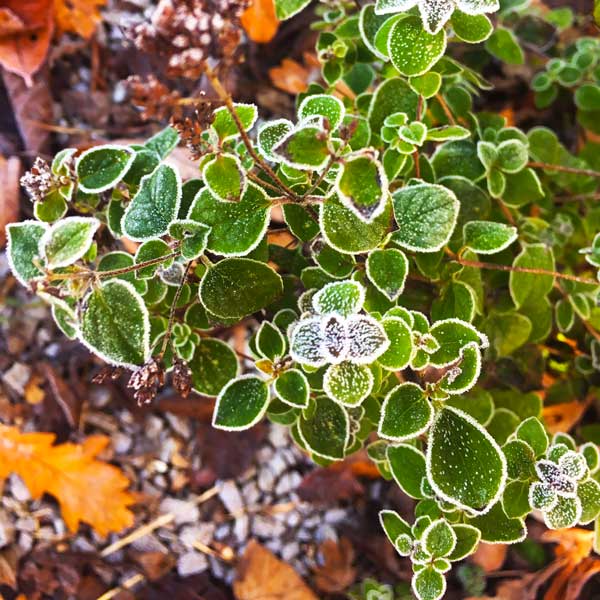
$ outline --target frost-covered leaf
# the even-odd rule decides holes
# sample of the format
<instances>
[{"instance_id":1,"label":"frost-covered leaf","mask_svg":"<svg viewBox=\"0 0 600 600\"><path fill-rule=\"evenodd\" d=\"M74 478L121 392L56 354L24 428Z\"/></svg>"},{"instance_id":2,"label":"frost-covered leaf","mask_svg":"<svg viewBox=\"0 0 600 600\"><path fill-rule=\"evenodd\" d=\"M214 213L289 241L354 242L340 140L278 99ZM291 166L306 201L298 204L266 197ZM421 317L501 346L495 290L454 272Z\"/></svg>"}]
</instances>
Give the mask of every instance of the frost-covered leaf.
<instances>
[{"instance_id":1,"label":"frost-covered leaf","mask_svg":"<svg viewBox=\"0 0 600 600\"><path fill-rule=\"evenodd\" d=\"M502 498L502 507L506 515L510 518L524 518L531 510L528 497L529 483L525 481L510 481L504 491Z\"/></svg>"},{"instance_id":2,"label":"frost-covered leaf","mask_svg":"<svg viewBox=\"0 0 600 600\"><path fill-rule=\"evenodd\" d=\"M434 323L429 332L437 342L438 348L430 356L431 363L436 366L445 366L453 362L459 358L462 349L469 344L474 343L482 347L486 347L488 343L487 338L469 323L455 318L452 318Z\"/></svg>"},{"instance_id":3,"label":"frost-covered leaf","mask_svg":"<svg viewBox=\"0 0 600 600\"><path fill-rule=\"evenodd\" d=\"M447 557L448 560L453 561L461 560L473 553L476 549L481 537L481 532L475 527L462 523L458 523L452 525L456 538L456 543L454 549Z\"/></svg>"},{"instance_id":4,"label":"frost-covered leaf","mask_svg":"<svg viewBox=\"0 0 600 600\"><path fill-rule=\"evenodd\" d=\"M538 510L549 510L555 506L558 500L558 496L557 494L548 483L542 482L534 482L529 489L529 503L532 508Z\"/></svg>"},{"instance_id":5,"label":"frost-covered leaf","mask_svg":"<svg viewBox=\"0 0 600 600\"><path fill-rule=\"evenodd\" d=\"M301 320L297 325L293 326L290 338L290 354L293 360L302 364L318 367L324 365L326 361L323 349L323 340L320 316Z\"/></svg>"},{"instance_id":6,"label":"frost-covered leaf","mask_svg":"<svg viewBox=\"0 0 600 600\"><path fill-rule=\"evenodd\" d=\"M313 117L322 117L327 119L328 123L328 127L332 132L339 127L343 120L345 113L345 108L343 102L333 95L325 94L316 94L307 96L303 99L298 108L298 120L309 120Z\"/></svg>"},{"instance_id":7,"label":"frost-covered leaf","mask_svg":"<svg viewBox=\"0 0 600 600\"><path fill-rule=\"evenodd\" d=\"M345 360L348 351L349 341L345 319L337 314L330 314L321 319L321 348L327 362L334 364L338 364Z\"/></svg>"},{"instance_id":8,"label":"frost-covered leaf","mask_svg":"<svg viewBox=\"0 0 600 600\"><path fill-rule=\"evenodd\" d=\"M443 320L454 317L470 323L475 317L476 301L476 296L475 292L471 286L458 280L451 280L443 290L438 298L434 299L431 309L431 317L435 320Z\"/></svg>"},{"instance_id":9,"label":"frost-covered leaf","mask_svg":"<svg viewBox=\"0 0 600 600\"><path fill-rule=\"evenodd\" d=\"M456 364L450 367L446 373L440 381L440 389L451 395L456 394L463 394L472 388L478 380L481 369L481 353L477 343L471 342L461 349L459 358Z\"/></svg>"},{"instance_id":10,"label":"frost-covered leaf","mask_svg":"<svg viewBox=\"0 0 600 600\"><path fill-rule=\"evenodd\" d=\"M413 446L408 444L396 444L387 447L387 458L389 462L390 470L395 481L406 494L413 498L418 499L423 498L422 487L423 478L426 478L426 466L425 457L422 452Z\"/></svg>"},{"instance_id":11,"label":"frost-covered leaf","mask_svg":"<svg viewBox=\"0 0 600 600\"><path fill-rule=\"evenodd\" d=\"M150 326L148 312L142 298L130 283L117 279L112 279L95 288L86 298L80 326L80 339L89 349L110 364L131 367L141 365L148 359L150 351L149 344Z\"/></svg>"},{"instance_id":12,"label":"frost-covered leaf","mask_svg":"<svg viewBox=\"0 0 600 600\"><path fill-rule=\"evenodd\" d=\"M346 358L354 364L369 364L373 362L383 354L388 348L390 343L384 330L381 324L372 317L365 315L357 315L353 314L347 320L347 332L349 343Z\"/></svg>"},{"instance_id":13,"label":"frost-covered leaf","mask_svg":"<svg viewBox=\"0 0 600 600\"><path fill-rule=\"evenodd\" d=\"M509 288L512 299L518 308L531 302L535 303L548 294L553 286L555 278L551 275L511 271L509 279ZM515 259L513 263L514 267L554 272L555 266L553 251L543 244L531 244L524 246L522 251Z\"/></svg>"},{"instance_id":14,"label":"frost-covered leaf","mask_svg":"<svg viewBox=\"0 0 600 600\"><path fill-rule=\"evenodd\" d=\"M213 415L212 423L215 428L230 431L238 431L250 428L264 416L269 402L269 392L268 387L262 379L252 375L244 375L232 380L223 387L217 397Z\"/></svg>"},{"instance_id":15,"label":"frost-covered leaf","mask_svg":"<svg viewBox=\"0 0 600 600\"><path fill-rule=\"evenodd\" d=\"M576 492L576 484L574 480L566 474L560 466L550 460L541 459L535 465L535 469L541 481L547 484L554 491L561 496L568 497L574 497Z\"/></svg>"},{"instance_id":16,"label":"frost-covered leaf","mask_svg":"<svg viewBox=\"0 0 600 600\"><path fill-rule=\"evenodd\" d=\"M503 511L501 502L496 502L486 514L481 515L471 518L467 518L467 524L474 526L481 532L481 541L487 543L499 543L510 544L519 542L524 540L527 534L527 529L522 518L509 518Z\"/></svg>"},{"instance_id":17,"label":"frost-covered leaf","mask_svg":"<svg viewBox=\"0 0 600 600\"><path fill-rule=\"evenodd\" d=\"M519 65L524 63L524 54L514 33L510 30L503 27L497 27L486 41L485 44L486 49L494 56L500 60L510 65Z\"/></svg>"},{"instance_id":18,"label":"frost-covered leaf","mask_svg":"<svg viewBox=\"0 0 600 600\"><path fill-rule=\"evenodd\" d=\"M438 600L443 597L446 590L446 581L443 575L436 570L433 566L426 566L414 574L412 580L412 589L419 600Z\"/></svg>"},{"instance_id":19,"label":"frost-covered leaf","mask_svg":"<svg viewBox=\"0 0 600 600\"><path fill-rule=\"evenodd\" d=\"M489 18L482 14L474 15L468 14L459 10L455 10L452 15L451 20L452 27L456 35L462 40L469 43L478 43L486 40L493 33L493 26Z\"/></svg>"},{"instance_id":20,"label":"frost-covered leaf","mask_svg":"<svg viewBox=\"0 0 600 600\"><path fill-rule=\"evenodd\" d=\"M258 150L269 160L276 162L281 159L272 152L272 148L289 133L293 130L293 123L286 119L280 119L267 122L260 126L257 135Z\"/></svg>"},{"instance_id":21,"label":"frost-covered leaf","mask_svg":"<svg viewBox=\"0 0 600 600\"><path fill-rule=\"evenodd\" d=\"M391 543L394 544L400 535L407 535L412 538L411 526L395 511L391 510L381 510L379 513L379 520L382 528Z\"/></svg>"},{"instance_id":22,"label":"frost-covered leaf","mask_svg":"<svg viewBox=\"0 0 600 600\"><path fill-rule=\"evenodd\" d=\"M388 180L382 165L370 152L365 151L345 158L340 169L336 183L339 199L362 220L368 223L372 223L376 217L380 216L385 209L388 192Z\"/></svg>"},{"instance_id":23,"label":"frost-covered leaf","mask_svg":"<svg viewBox=\"0 0 600 600\"><path fill-rule=\"evenodd\" d=\"M175 128L168 126L154 135L145 142L144 147L156 154L160 160L165 159L179 143L180 137L178 132Z\"/></svg>"},{"instance_id":24,"label":"frost-covered leaf","mask_svg":"<svg viewBox=\"0 0 600 600\"><path fill-rule=\"evenodd\" d=\"M377 32L386 20L387 16L377 12L375 5L371 4L367 4L362 7L359 17L359 29L362 41L372 53L381 58L387 58L376 49L374 43Z\"/></svg>"},{"instance_id":25,"label":"frost-covered leaf","mask_svg":"<svg viewBox=\"0 0 600 600\"><path fill-rule=\"evenodd\" d=\"M122 218L122 229L125 235L135 241L145 241L149 239L160 237L166 233L170 224L178 215L182 192L181 179L177 170L166 164L161 164L154 172L144 177L136 194L128 205Z\"/></svg>"},{"instance_id":26,"label":"frost-covered leaf","mask_svg":"<svg viewBox=\"0 0 600 600\"><path fill-rule=\"evenodd\" d=\"M582 511L579 521L580 524L584 525L589 523L596 519L600 513L600 485L596 480L589 478L578 485L577 495L581 503Z\"/></svg>"},{"instance_id":27,"label":"frost-covered leaf","mask_svg":"<svg viewBox=\"0 0 600 600\"><path fill-rule=\"evenodd\" d=\"M226 384L237 376L239 372L239 363L234 351L223 341L212 338L202 338L195 350L192 359L187 363L191 371L192 387L199 394L213 397L217 396Z\"/></svg>"},{"instance_id":28,"label":"frost-covered leaf","mask_svg":"<svg viewBox=\"0 0 600 600\"><path fill-rule=\"evenodd\" d=\"M391 203L386 201L384 211L370 223L366 223L352 211L343 205L335 194L323 203L320 213L320 228L327 243L338 251L348 254L354 254L365 253L377 247L386 235L390 223L391 211Z\"/></svg>"},{"instance_id":29,"label":"frost-covered leaf","mask_svg":"<svg viewBox=\"0 0 600 600\"><path fill-rule=\"evenodd\" d=\"M333 282L328 284L320 290L313 296L312 302L315 312L322 314L337 314L344 317L359 312L363 305L365 294L364 288L360 283L350 280L345 281Z\"/></svg>"},{"instance_id":30,"label":"frost-covered leaf","mask_svg":"<svg viewBox=\"0 0 600 600\"><path fill-rule=\"evenodd\" d=\"M574 480L579 481L587 475L587 464L584 456L574 451L569 451L561 456L558 461L559 467L566 476Z\"/></svg>"},{"instance_id":31,"label":"frost-covered leaf","mask_svg":"<svg viewBox=\"0 0 600 600\"><path fill-rule=\"evenodd\" d=\"M525 168L529 157L527 146L520 139L510 139L500 143L497 148L497 162L500 169L506 173L516 173Z\"/></svg>"},{"instance_id":32,"label":"frost-covered leaf","mask_svg":"<svg viewBox=\"0 0 600 600\"><path fill-rule=\"evenodd\" d=\"M268 226L270 215L270 203L264 191L250 182L240 202L226 202L218 199L207 189L202 189L195 199L190 209L189 219L202 223L211 228L208 238L207 249L211 252L224 256L242 256L247 254L257 247L264 235Z\"/></svg>"},{"instance_id":33,"label":"frost-covered leaf","mask_svg":"<svg viewBox=\"0 0 600 600\"><path fill-rule=\"evenodd\" d=\"M587 465L591 473L593 474L597 471L600 464L600 451L597 445L592 442L587 442L579 448L579 452L584 456Z\"/></svg>"},{"instance_id":34,"label":"frost-covered leaf","mask_svg":"<svg viewBox=\"0 0 600 600\"><path fill-rule=\"evenodd\" d=\"M237 157L231 154L220 154L204 164L202 171L202 176L206 185L212 194L220 200L234 202L238 201L245 191L247 184L247 179L240 161Z\"/></svg>"},{"instance_id":35,"label":"frost-covered leaf","mask_svg":"<svg viewBox=\"0 0 600 600\"><path fill-rule=\"evenodd\" d=\"M417 17L409 16L396 22L390 31L387 43L388 54L394 67L403 75L411 77L423 74L431 69L443 55L446 48L446 33L438 28L437 32L433 34L423 29L421 22ZM419 6L426 6L425 2Z\"/></svg>"},{"instance_id":36,"label":"frost-covered leaf","mask_svg":"<svg viewBox=\"0 0 600 600\"><path fill-rule=\"evenodd\" d=\"M279 297L283 291L283 282L281 277L270 267L264 263L246 258L229 258L221 261L208 269L200 284L199 292L201 301L207 310L218 317L226 319L240 319L267 306Z\"/></svg>"},{"instance_id":37,"label":"frost-covered leaf","mask_svg":"<svg viewBox=\"0 0 600 600\"><path fill-rule=\"evenodd\" d=\"M41 267L44 261L40 253L39 242L48 229L48 225L32 220L28 220L17 223L12 223L6 226L7 242L7 257L13 274L21 284L27 285L30 280L43 274L43 273L33 261L38 261Z\"/></svg>"},{"instance_id":38,"label":"frost-covered leaf","mask_svg":"<svg viewBox=\"0 0 600 600\"><path fill-rule=\"evenodd\" d=\"M551 529L560 529L569 528L575 526L581 517L582 513L581 500L577 497L565 497L559 495L556 503L551 509L543 511L544 521L547 527Z\"/></svg>"},{"instance_id":39,"label":"frost-covered leaf","mask_svg":"<svg viewBox=\"0 0 600 600\"><path fill-rule=\"evenodd\" d=\"M171 254L172 250L167 243L159 239L155 239L143 243L139 245L135 255L135 264L138 264ZM163 262L147 266L139 269L135 271L135 277L141 279L147 279L152 278L160 267L169 267L172 263L173 259L168 259Z\"/></svg>"},{"instance_id":40,"label":"frost-covered leaf","mask_svg":"<svg viewBox=\"0 0 600 600\"><path fill-rule=\"evenodd\" d=\"M53 269L70 265L84 256L89 249L93 241L93 237L100 225L99 219L84 217L68 217L56 223L44 233L39 242L40 254L45 257L47 268Z\"/></svg>"},{"instance_id":41,"label":"frost-covered leaf","mask_svg":"<svg viewBox=\"0 0 600 600\"><path fill-rule=\"evenodd\" d=\"M135 159L135 152L126 146L106 145L89 149L80 155L76 163L76 171L80 191L88 193L97 193L115 186L125 175Z\"/></svg>"},{"instance_id":42,"label":"frost-covered leaf","mask_svg":"<svg viewBox=\"0 0 600 600\"><path fill-rule=\"evenodd\" d=\"M483 254L493 254L501 251L508 247L516 240L518 233L515 227L501 223L489 221L470 221L464 225L463 232L464 244L476 253Z\"/></svg>"},{"instance_id":43,"label":"frost-covered leaf","mask_svg":"<svg viewBox=\"0 0 600 600\"><path fill-rule=\"evenodd\" d=\"M386 370L397 371L401 370L407 367L413 355L413 348L412 333L409 326L403 318L391 316L383 319L381 324L389 341L389 347L378 359L379 364Z\"/></svg>"},{"instance_id":44,"label":"frost-covered leaf","mask_svg":"<svg viewBox=\"0 0 600 600\"><path fill-rule=\"evenodd\" d=\"M309 4L311 0L274 0L275 12L277 19L282 20L287 20L305 8Z\"/></svg>"},{"instance_id":45,"label":"frost-covered leaf","mask_svg":"<svg viewBox=\"0 0 600 600\"><path fill-rule=\"evenodd\" d=\"M403 290L409 268L408 261L405 254L400 250L393 248L386 249L376 249L369 253L366 262L366 270L367 276L377 289L385 295L390 301L394 301L399 297Z\"/></svg>"},{"instance_id":46,"label":"frost-covered leaf","mask_svg":"<svg viewBox=\"0 0 600 600\"><path fill-rule=\"evenodd\" d=\"M286 349L286 342L281 332L273 325L267 321L263 321L257 332L256 341L256 345L257 349L263 357L267 358L272 361L274 361L278 358L282 357Z\"/></svg>"},{"instance_id":47,"label":"frost-covered leaf","mask_svg":"<svg viewBox=\"0 0 600 600\"><path fill-rule=\"evenodd\" d=\"M437 495L450 502L475 513L485 513L499 498L506 481L506 461L498 445L487 431L473 419L462 412L447 406L438 413L431 430L427 452L427 464L429 481Z\"/></svg>"},{"instance_id":48,"label":"frost-covered leaf","mask_svg":"<svg viewBox=\"0 0 600 600\"><path fill-rule=\"evenodd\" d=\"M304 412L299 421L299 433L308 450L321 457L333 460L343 459L350 434L349 425L349 419L345 409L338 403L325 396L316 398L307 416Z\"/></svg>"},{"instance_id":49,"label":"frost-covered leaf","mask_svg":"<svg viewBox=\"0 0 600 600\"><path fill-rule=\"evenodd\" d=\"M427 431L432 422L434 412L431 403L422 388L411 382L405 382L392 389L385 398L381 408L381 416L378 429L378 436L395 441L402 441L414 438Z\"/></svg>"},{"instance_id":50,"label":"frost-covered leaf","mask_svg":"<svg viewBox=\"0 0 600 600\"><path fill-rule=\"evenodd\" d=\"M367 366L354 364L346 361L329 366L325 373L323 381L323 389L328 396L333 400L343 405L351 407L356 406L362 403L372 391L374 380L372 372Z\"/></svg>"},{"instance_id":51,"label":"frost-covered leaf","mask_svg":"<svg viewBox=\"0 0 600 600\"><path fill-rule=\"evenodd\" d=\"M399 229L392 234L392 240L404 248L418 252L435 252L441 249L449 240L456 224L460 205L454 193L444 186L429 184L419 184L402 188L392 194L395 219Z\"/></svg>"},{"instance_id":52,"label":"frost-covered leaf","mask_svg":"<svg viewBox=\"0 0 600 600\"><path fill-rule=\"evenodd\" d=\"M405 80L400 78L391 78L383 81L375 91L371 100L368 117L370 126L373 131L378 133L383 125L386 118L390 115L398 113L405 113L410 121L415 120L417 115L418 96Z\"/></svg>"},{"instance_id":53,"label":"frost-covered leaf","mask_svg":"<svg viewBox=\"0 0 600 600\"><path fill-rule=\"evenodd\" d=\"M212 127L216 132L221 141L226 141L238 137L240 133L235 121L226 106L222 106L214 111L214 119L212 123ZM254 104L234 103L234 110L244 130L247 131L251 129L255 123L258 117L258 112L257 108Z\"/></svg>"},{"instance_id":54,"label":"frost-covered leaf","mask_svg":"<svg viewBox=\"0 0 600 600\"><path fill-rule=\"evenodd\" d=\"M535 454L532 448L525 442L519 439L512 439L505 443L502 449L506 458L507 466L507 471L509 479L516 479L529 480L535 473L534 469L535 461Z\"/></svg>"},{"instance_id":55,"label":"frost-covered leaf","mask_svg":"<svg viewBox=\"0 0 600 600\"><path fill-rule=\"evenodd\" d=\"M309 405L310 387L306 377L299 369L289 369L277 377L274 384L274 390L277 397L285 403L294 407L305 408Z\"/></svg>"},{"instance_id":56,"label":"frost-covered leaf","mask_svg":"<svg viewBox=\"0 0 600 600\"><path fill-rule=\"evenodd\" d=\"M106 281L110 279L119 279L130 282L138 293L143 294L147 291L147 282L136 278L133 270L134 262L134 258L131 254L121 251L114 251L103 255L98 262L97 271L102 273L102 280ZM108 274L111 270L114 274Z\"/></svg>"},{"instance_id":57,"label":"frost-covered leaf","mask_svg":"<svg viewBox=\"0 0 600 600\"><path fill-rule=\"evenodd\" d=\"M425 551L433 557L444 557L448 555L453 551L456 544L456 536L454 531L448 522L444 519L439 519L434 521L427 527L423 533L421 540Z\"/></svg>"},{"instance_id":58,"label":"frost-covered leaf","mask_svg":"<svg viewBox=\"0 0 600 600\"><path fill-rule=\"evenodd\" d=\"M193 260L204 254L207 247L208 239L211 229L209 226L190 219L178 219L171 222L168 231L170 236L181 242L180 249L181 257L187 261Z\"/></svg>"},{"instance_id":59,"label":"frost-covered leaf","mask_svg":"<svg viewBox=\"0 0 600 600\"><path fill-rule=\"evenodd\" d=\"M323 128L317 125L300 125L284 137L272 147L272 153L288 166L302 170L318 170L324 167L328 160L330 154L327 139L327 134Z\"/></svg>"}]
</instances>

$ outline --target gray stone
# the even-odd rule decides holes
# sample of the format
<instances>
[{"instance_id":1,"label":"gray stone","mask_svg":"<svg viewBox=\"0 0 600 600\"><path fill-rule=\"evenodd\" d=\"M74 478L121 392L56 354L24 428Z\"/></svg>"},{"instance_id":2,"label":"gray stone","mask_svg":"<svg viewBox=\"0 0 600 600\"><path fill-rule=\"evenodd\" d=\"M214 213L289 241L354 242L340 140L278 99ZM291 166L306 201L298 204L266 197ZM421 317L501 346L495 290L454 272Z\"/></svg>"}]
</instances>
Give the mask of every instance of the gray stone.
<instances>
[{"instance_id":1,"label":"gray stone","mask_svg":"<svg viewBox=\"0 0 600 600\"><path fill-rule=\"evenodd\" d=\"M244 504L242 496L236 484L233 480L224 481L219 483L219 496L224 505L229 512L230 513L236 515L242 511L244 507Z\"/></svg>"},{"instance_id":2,"label":"gray stone","mask_svg":"<svg viewBox=\"0 0 600 600\"><path fill-rule=\"evenodd\" d=\"M31 376L31 371L30 367L22 363L16 362L3 374L2 378L5 384L6 384L14 391L20 395L24 394L24 389Z\"/></svg>"},{"instance_id":3,"label":"gray stone","mask_svg":"<svg viewBox=\"0 0 600 600\"><path fill-rule=\"evenodd\" d=\"M290 542L283 547L281 551L281 558L285 561L289 561L294 558L299 554L300 550L300 545L296 542Z\"/></svg>"},{"instance_id":4,"label":"gray stone","mask_svg":"<svg viewBox=\"0 0 600 600\"><path fill-rule=\"evenodd\" d=\"M10 478L10 491L14 498L21 502L26 502L31 499L31 495L27 487L19 476L13 473Z\"/></svg>"},{"instance_id":5,"label":"gray stone","mask_svg":"<svg viewBox=\"0 0 600 600\"><path fill-rule=\"evenodd\" d=\"M205 545L210 545L215 535L215 530L216 528L214 523L206 522L203 522L193 525L184 526L180 533L179 538L183 544L191 548L195 542L199 542Z\"/></svg>"},{"instance_id":6,"label":"gray stone","mask_svg":"<svg viewBox=\"0 0 600 600\"><path fill-rule=\"evenodd\" d=\"M254 535L265 538L278 537L282 536L285 532L285 526L281 523L271 518L261 515L256 515L253 521L252 527L252 531Z\"/></svg>"},{"instance_id":7,"label":"gray stone","mask_svg":"<svg viewBox=\"0 0 600 600\"><path fill-rule=\"evenodd\" d=\"M247 515L243 515L235 520L233 530L234 534L239 542L243 542L247 539L249 531L249 519Z\"/></svg>"},{"instance_id":8,"label":"gray stone","mask_svg":"<svg viewBox=\"0 0 600 600\"><path fill-rule=\"evenodd\" d=\"M294 471L289 471L291 472L284 473L279 480L275 489L275 493L279 495L287 494L298 487L302 481L302 477L298 472Z\"/></svg>"},{"instance_id":9,"label":"gray stone","mask_svg":"<svg viewBox=\"0 0 600 600\"><path fill-rule=\"evenodd\" d=\"M197 522L200 518L198 506L193 502L172 498L165 498L160 505L160 511L163 513L172 513L174 516L174 520L177 525L185 523Z\"/></svg>"},{"instance_id":10,"label":"gray stone","mask_svg":"<svg viewBox=\"0 0 600 600\"><path fill-rule=\"evenodd\" d=\"M208 561L205 555L195 551L191 551L180 556L177 562L177 571L180 577L184 577L203 572L208 568Z\"/></svg>"},{"instance_id":11,"label":"gray stone","mask_svg":"<svg viewBox=\"0 0 600 600\"><path fill-rule=\"evenodd\" d=\"M265 492L269 492L272 491L275 481L275 477L273 473L269 467L264 467L259 471L257 482L260 489Z\"/></svg>"}]
</instances>

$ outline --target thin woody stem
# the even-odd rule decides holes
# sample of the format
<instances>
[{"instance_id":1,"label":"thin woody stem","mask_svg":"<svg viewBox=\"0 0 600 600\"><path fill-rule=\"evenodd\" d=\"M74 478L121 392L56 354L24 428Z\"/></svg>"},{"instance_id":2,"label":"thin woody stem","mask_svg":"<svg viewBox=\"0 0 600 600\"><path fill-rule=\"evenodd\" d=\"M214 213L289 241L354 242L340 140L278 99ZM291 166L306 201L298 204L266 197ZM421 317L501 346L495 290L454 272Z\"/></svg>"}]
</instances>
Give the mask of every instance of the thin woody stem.
<instances>
[{"instance_id":1,"label":"thin woody stem","mask_svg":"<svg viewBox=\"0 0 600 600\"><path fill-rule=\"evenodd\" d=\"M258 155L236 111L231 96L222 85L215 72L209 65L206 65L205 72L211 84L218 95L224 103L234 122L241 136L243 142L248 152L255 162L275 183L279 189L294 200L298 200L297 194L283 183L267 163Z\"/></svg>"},{"instance_id":2,"label":"thin woody stem","mask_svg":"<svg viewBox=\"0 0 600 600\"><path fill-rule=\"evenodd\" d=\"M538 168L563 172L587 176L593 177L600 178L600 172L588 169L583 169L558 165L551 164L540 162L529 162L526 166L533 168Z\"/></svg>"},{"instance_id":3,"label":"thin woody stem","mask_svg":"<svg viewBox=\"0 0 600 600\"><path fill-rule=\"evenodd\" d=\"M584 284L598 286L599 282L593 279L578 276L549 270L498 264L467 260L459 256L455 256L454 260L460 264L466 266L489 270L495 270L507 272L512 272L525 273L537 275L546 275L561 279L567 280Z\"/></svg>"}]
</instances>

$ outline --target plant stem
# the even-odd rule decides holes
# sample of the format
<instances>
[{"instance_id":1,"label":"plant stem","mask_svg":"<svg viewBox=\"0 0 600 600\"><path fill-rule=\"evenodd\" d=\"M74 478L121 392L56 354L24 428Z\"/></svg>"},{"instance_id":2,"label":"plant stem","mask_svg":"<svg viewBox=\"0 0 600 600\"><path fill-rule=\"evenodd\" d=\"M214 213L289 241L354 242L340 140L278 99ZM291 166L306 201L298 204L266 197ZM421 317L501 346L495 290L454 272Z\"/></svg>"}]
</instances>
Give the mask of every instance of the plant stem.
<instances>
[{"instance_id":1,"label":"plant stem","mask_svg":"<svg viewBox=\"0 0 600 600\"><path fill-rule=\"evenodd\" d=\"M451 111L443 97L440 93L435 95L436 100L437 100L442 108L451 125L456 125L456 121Z\"/></svg>"},{"instance_id":2,"label":"plant stem","mask_svg":"<svg viewBox=\"0 0 600 600\"><path fill-rule=\"evenodd\" d=\"M221 83L213 69L207 63L205 72L211 84L226 107L237 127L243 142L248 152L255 162L275 183L279 189L291 198L297 201L298 197L291 189L282 182L268 164L259 156L254 147L235 110L234 104L230 94L226 90Z\"/></svg>"},{"instance_id":3,"label":"plant stem","mask_svg":"<svg viewBox=\"0 0 600 600\"><path fill-rule=\"evenodd\" d=\"M597 286L600 284L597 280L559 272L533 268L523 267L517 267L510 265L506 265L467 260L457 255L455 259L460 265L489 270L496 270L500 271L525 273L537 275L546 275L561 279L572 281L584 284Z\"/></svg>"},{"instance_id":4,"label":"plant stem","mask_svg":"<svg viewBox=\"0 0 600 600\"><path fill-rule=\"evenodd\" d=\"M563 172L587 176L593 177L600 178L600 172L588 169L583 169L559 165L549 164L541 162L529 162L526 166L533 168L538 168Z\"/></svg>"}]
</instances>

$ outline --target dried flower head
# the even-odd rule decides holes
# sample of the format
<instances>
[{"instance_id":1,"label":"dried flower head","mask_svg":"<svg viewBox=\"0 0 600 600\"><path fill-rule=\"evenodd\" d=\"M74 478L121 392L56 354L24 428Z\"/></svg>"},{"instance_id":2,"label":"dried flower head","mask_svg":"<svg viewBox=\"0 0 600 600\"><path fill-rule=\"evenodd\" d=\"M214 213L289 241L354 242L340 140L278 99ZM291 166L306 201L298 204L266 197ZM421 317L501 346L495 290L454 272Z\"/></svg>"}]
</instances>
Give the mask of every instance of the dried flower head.
<instances>
[{"instance_id":1,"label":"dried flower head","mask_svg":"<svg viewBox=\"0 0 600 600\"><path fill-rule=\"evenodd\" d=\"M191 391L192 385L192 373L187 363L179 358L175 358L172 379L173 386L177 393L184 398L188 396Z\"/></svg>"},{"instance_id":2,"label":"dried flower head","mask_svg":"<svg viewBox=\"0 0 600 600\"><path fill-rule=\"evenodd\" d=\"M214 103L208 102L199 104L192 117L172 118L170 124L179 132L181 139L185 144L193 160L198 160L209 150L209 146L202 134L211 124L213 117Z\"/></svg>"},{"instance_id":3,"label":"dried flower head","mask_svg":"<svg viewBox=\"0 0 600 600\"><path fill-rule=\"evenodd\" d=\"M249 0L160 0L152 16L150 23L143 23L133 28L132 37L137 47L148 52L165 57L167 61L167 73L174 77L197 78L203 73L205 61L211 58L231 63L241 40L242 32L240 20L242 14L249 4Z\"/></svg>"},{"instance_id":4,"label":"dried flower head","mask_svg":"<svg viewBox=\"0 0 600 600\"><path fill-rule=\"evenodd\" d=\"M96 384L103 384L110 380L116 380L124 373L124 369L121 367L117 367L110 365L106 365L92 378L92 382Z\"/></svg>"},{"instance_id":5,"label":"dried flower head","mask_svg":"<svg viewBox=\"0 0 600 600\"><path fill-rule=\"evenodd\" d=\"M32 201L42 201L49 193L58 188L69 184L72 180L70 175L57 175L53 173L49 164L43 158L37 157L30 171L27 172L21 177L20 182L27 192Z\"/></svg>"},{"instance_id":6,"label":"dried flower head","mask_svg":"<svg viewBox=\"0 0 600 600\"><path fill-rule=\"evenodd\" d=\"M134 397L139 406L150 403L156 396L159 389L164 385L165 379L165 373L164 369L155 358L150 358L145 364L135 370L132 374L128 382L127 387L134 390Z\"/></svg>"},{"instance_id":7,"label":"dried flower head","mask_svg":"<svg viewBox=\"0 0 600 600\"><path fill-rule=\"evenodd\" d=\"M183 111L182 103L180 103L181 95L178 91L169 89L166 85L158 80L153 74L144 79L138 76L130 76L127 80L127 84L132 104L139 109L141 118L145 120L149 120L154 119L164 121L170 118L181 118Z\"/></svg>"}]
</instances>

